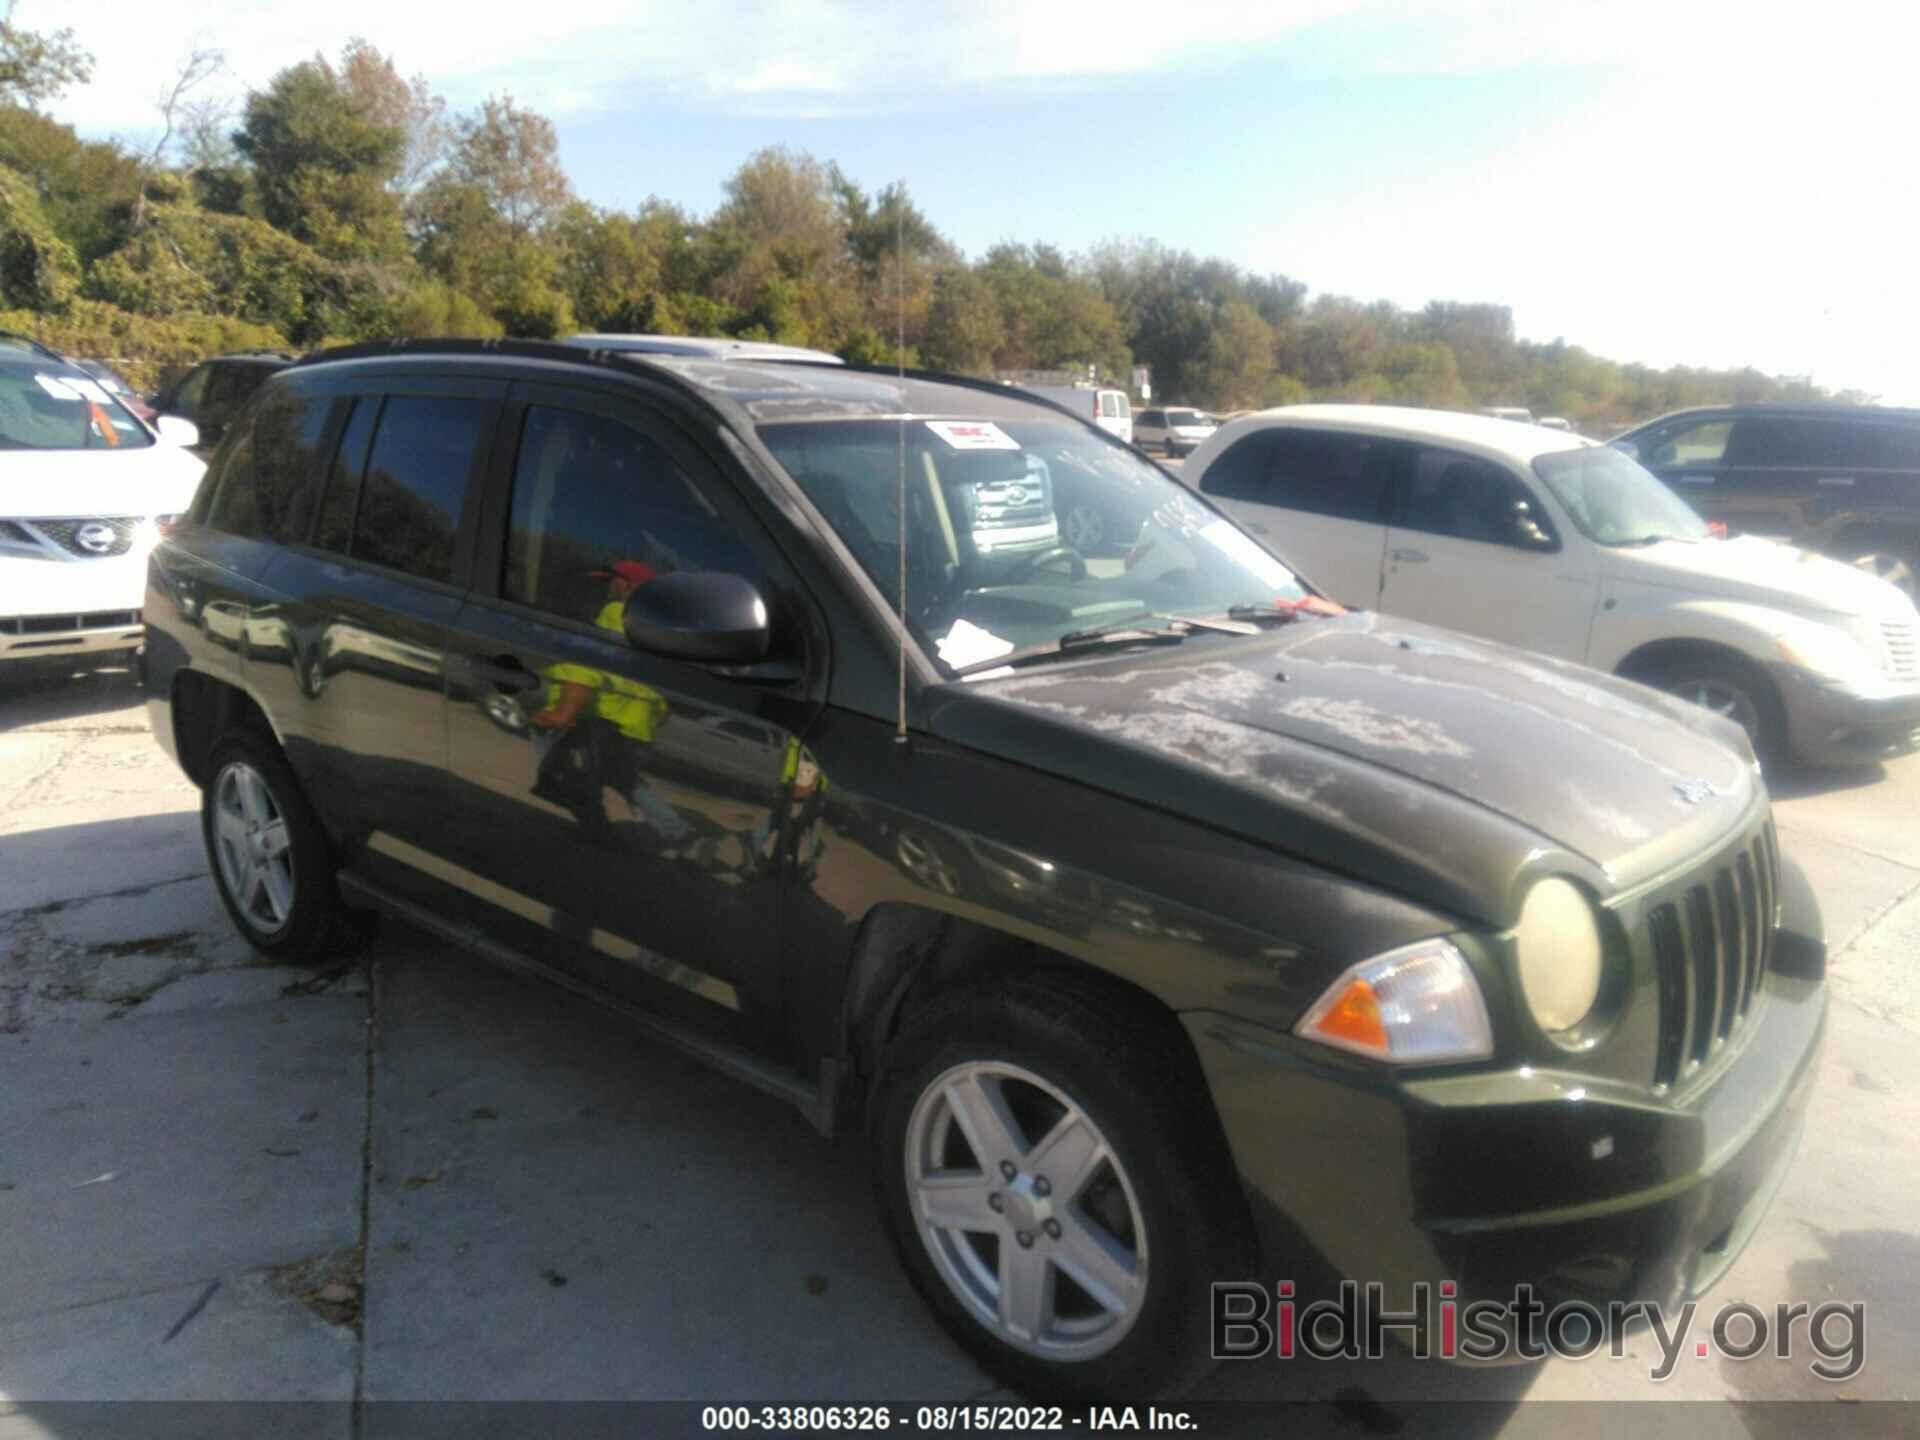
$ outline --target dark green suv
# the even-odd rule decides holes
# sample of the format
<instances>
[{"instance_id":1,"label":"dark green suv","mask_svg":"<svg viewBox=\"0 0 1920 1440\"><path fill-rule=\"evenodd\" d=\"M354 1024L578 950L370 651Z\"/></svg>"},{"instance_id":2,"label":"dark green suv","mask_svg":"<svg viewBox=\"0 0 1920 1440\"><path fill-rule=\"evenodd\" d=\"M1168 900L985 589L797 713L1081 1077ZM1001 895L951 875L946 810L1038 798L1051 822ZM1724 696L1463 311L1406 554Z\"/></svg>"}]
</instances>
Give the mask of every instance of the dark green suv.
<instances>
[{"instance_id":1,"label":"dark green suv","mask_svg":"<svg viewBox=\"0 0 1920 1440\"><path fill-rule=\"evenodd\" d=\"M189 518L170 531L151 564L144 673L155 734L203 791L203 834L219 890L239 932L270 956L315 954L349 905L379 907L473 953L558 981L800 1109L823 1130L866 1129L880 1216L932 1311L995 1373L1031 1395L1143 1396L1192 1382L1214 1356L1213 1284L1336 1275L1379 1283L1390 1306L1453 1283L1460 1304L1535 1285L1550 1304L1666 1303L1711 1284L1750 1235L1795 1147L1825 1012L1824 953L1804 882L1777 846L1762 778L1737 726L1637 685L1404 620L1339 610L1218 511L1092 424L989 383L801 362L601 353L538 343L424 341L323 353L271 377L225 439ZM1008 566L964 519L970 489L1027 461L1121 490L1146 516L1122 555L1088 556L1061 544Z\"/></svg>"}]
</instances>

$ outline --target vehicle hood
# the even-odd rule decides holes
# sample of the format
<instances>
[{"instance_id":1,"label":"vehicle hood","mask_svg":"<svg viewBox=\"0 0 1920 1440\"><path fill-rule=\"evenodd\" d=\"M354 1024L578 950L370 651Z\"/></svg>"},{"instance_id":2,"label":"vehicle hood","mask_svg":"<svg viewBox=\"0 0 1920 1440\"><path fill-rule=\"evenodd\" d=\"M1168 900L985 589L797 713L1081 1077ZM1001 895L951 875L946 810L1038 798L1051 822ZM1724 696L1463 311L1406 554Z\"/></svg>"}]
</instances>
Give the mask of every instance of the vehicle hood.
<instances>
[{"instance_id":1,"label":"vehicle hood","mask_svg":"<svg viewBox=\"0 0 1920 1440\"><path fill-rule=\"evenodd\" d=\"M117 451L110 449L67 451L12 450L0 454L0 518L144 517L188 510L206 465L181 447L157 444L138 450Z\"/></svg>"},{"instance_id":2,"label":"vehicle hood","mask_svg":"<svg viewBox=\"0 0 1920 1440\"><path fill-rule=\"evenodd\" d=\"M1638 549L1603 549L1602 570L1609 578L1682 590L1697 596L1743 601L1804 613L1900 619L1907 605L1899 589L1871 574L1828 557L1760 537L1742 536L1728 539L1694 542L1666 541Z\"/></svg>"},{"instance_id":3,"label":"vehicle hood","mask_svg":"<svg viewBox=\"0 0 1920 1440\"><path fill-rule=\"evenodd\" d=\"M1176 648L1051 664L1007 676L942 686L928 717L935 733L1193 818L1460 914L1510 924L1526 887L1539 872L1571 873L1604 897L1682 863L1747 820L1763 793L1742 734L1729 723L1627 681L1397 618L1357 613L1338 619L1307 620L1251 638L1192 638Z\"/></svg>"}]
</instances>

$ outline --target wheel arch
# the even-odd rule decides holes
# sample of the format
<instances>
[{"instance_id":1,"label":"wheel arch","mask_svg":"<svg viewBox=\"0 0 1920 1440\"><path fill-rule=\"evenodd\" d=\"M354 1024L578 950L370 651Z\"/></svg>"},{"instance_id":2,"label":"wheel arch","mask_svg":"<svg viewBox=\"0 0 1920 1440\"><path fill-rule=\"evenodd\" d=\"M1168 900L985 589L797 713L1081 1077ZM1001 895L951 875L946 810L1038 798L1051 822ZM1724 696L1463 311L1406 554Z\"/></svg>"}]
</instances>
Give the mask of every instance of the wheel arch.
<instances>
[{"instance_id":1,"label":"wheel arch","mask_svg":"<svg viewBox=\"0 0 1920 1440\"><path fill-rule=\"evenodd\" d=\"M280 741L262 705L241 687L196 670L182 669L174 676L170 706L177 755L182 768L195 785L204 788L209 781L208 760L220 737L236 728L250 729L278 745Z\"/></svg>"}]
</instances>

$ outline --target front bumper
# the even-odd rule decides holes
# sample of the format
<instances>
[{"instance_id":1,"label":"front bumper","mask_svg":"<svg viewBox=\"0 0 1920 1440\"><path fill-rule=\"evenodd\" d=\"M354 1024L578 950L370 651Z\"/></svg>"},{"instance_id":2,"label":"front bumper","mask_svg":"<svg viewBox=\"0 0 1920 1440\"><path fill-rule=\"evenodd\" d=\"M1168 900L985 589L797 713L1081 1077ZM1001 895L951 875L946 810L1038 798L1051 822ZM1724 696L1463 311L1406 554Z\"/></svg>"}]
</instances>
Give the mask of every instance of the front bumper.
<instances>
[{"instance_id":1,"label":"front bumper","mask_svg":"<svg viewBox=\"0 0 1920 1440\"><path fill-rule=\"evenodd\" d=\"M1787 715L1790 744L1795 758L1807 764L1865 764L1920 749L1920 685L1903 687L1894 682L1868 691L1819 679L1796 667L1777 665L1772 669Z\"/></svg>"},{"instance_id":2,"label":"front bumper","mask_svg":"<svg viewBox=\"0 0 1920 1440\"><path fill-rule=\"evenodd\" d=\"M139 610L125 610L64 615L0 616L0 666L9 662L68 657L135 649L140 645L144 634Z\"/></svg>"},{"instance_id":3,"label":"front bumper","mask_svg":"<svg viewBox=\"0 0 1920 1440\"><path fill-rule=\"evenodd\" d=\"M1378 1282L1388 1310L1418 1311L1452 1281L1459 1301L1512 1301L1523 1284L1546 1306L1577 1300L1599 1308L1638 1301L1669 1307L1712 1286L1733 1262L1758 1225L1796 1150L1825 1024L1826 992L1816 969L1810 978L1770 972L1740 1051L1702 1090L1670 1101L1651 1092L1531 1069L1403 1079L1376 1065L1326 1058L1312 1044L1215 1013L1182 1016L1208 1077L1262 1242L1265 1287L1291 1279L1302 1296L1326 1291L1331 1281Z\"/></svg>"}]
</instances>

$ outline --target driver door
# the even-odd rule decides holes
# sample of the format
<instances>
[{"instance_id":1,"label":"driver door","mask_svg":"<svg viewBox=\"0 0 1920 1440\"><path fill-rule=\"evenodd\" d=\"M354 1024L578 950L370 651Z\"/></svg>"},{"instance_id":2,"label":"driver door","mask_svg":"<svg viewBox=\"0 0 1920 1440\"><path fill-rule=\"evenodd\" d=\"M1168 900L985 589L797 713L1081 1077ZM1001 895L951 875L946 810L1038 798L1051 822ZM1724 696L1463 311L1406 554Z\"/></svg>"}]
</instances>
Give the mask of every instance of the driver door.
<instances>
[{"instance_id":1,"label":"driver door","mask_svg":"<svg viewBox=\"0 0 1920 1440\"><path fill-rule=\"evenodd\" d=\"M816 712L801 625L776 621L774 655L750 677L639 651L624 638L623 595L671 571L728 571L753 580L777 617L797 608L777 555L720 474L662 418L632 400L525 384L509 397L507 454L494 466L475 588L454 621L448 668L451 817L444 851L463 874L476 924L592 985L690 1027L763 1051L777 1042L783 979L775 970L786 814L803 734Z\"/></svg>"},{"instance_id":2,"label":"driver door","mask_svg":"<svg viewBox=\"0 0 1920 1440\"><path fill-rule=\"evenodd\" d=\"M1576 662L1584 662L1596 602L1598 582L1586 548L1564 546L1539 498L1517 475L1489 460L1422 445L1404 473L1387 542L1380 608L1384 611Z\"/></svg>"}]
</instances>

